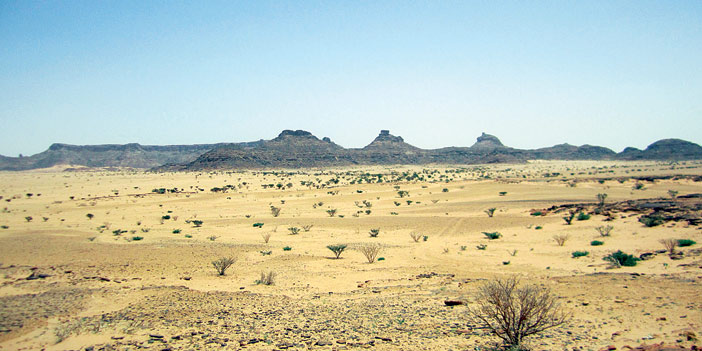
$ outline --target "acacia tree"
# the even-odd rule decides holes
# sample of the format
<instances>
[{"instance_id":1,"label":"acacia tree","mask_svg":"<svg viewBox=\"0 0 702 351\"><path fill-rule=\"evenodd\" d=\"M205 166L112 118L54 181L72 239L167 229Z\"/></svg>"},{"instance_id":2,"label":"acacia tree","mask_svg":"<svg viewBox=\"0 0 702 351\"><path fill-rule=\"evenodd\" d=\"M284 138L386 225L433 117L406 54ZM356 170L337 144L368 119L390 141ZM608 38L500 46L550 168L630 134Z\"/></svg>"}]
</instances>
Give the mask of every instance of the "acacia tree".
<instances>
[{"instance_id":1,"label":"acacia tree","mask_svg":"<svg viewBox=\"0 0 702 351\"><path fill-rule=\"evenodd\" d=\"M515 276L507 278L499 278L487 283L479 289L475 298L477 303L467 311L472 322L491 331L507 344L519 348L525 338L531 335L537 334L554 327L567 323L571 316L562 310L556 297L550 291L531 284L520 286L519 279Z\"/></svg>"}]
</instances>

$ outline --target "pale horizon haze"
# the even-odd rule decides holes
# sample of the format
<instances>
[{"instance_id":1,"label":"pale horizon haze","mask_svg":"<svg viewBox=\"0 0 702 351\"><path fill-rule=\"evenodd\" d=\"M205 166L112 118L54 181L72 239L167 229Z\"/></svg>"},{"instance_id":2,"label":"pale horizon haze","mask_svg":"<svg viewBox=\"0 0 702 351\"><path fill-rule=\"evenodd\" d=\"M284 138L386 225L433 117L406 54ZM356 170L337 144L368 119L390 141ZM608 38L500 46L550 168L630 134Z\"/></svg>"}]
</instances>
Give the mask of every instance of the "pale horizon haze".
<instances>
[{"instance_id":1,"label":"pale horizon haze","mask_svg":"<svg viewBox=\"0 0 702 351\"><path fill-rule=\"evenodd\" d=\"M7 1L0 1L0 154L5 156L30 155L46 150L52 143L168 145L250 141L273 138L284 129L303 129L348 148L366 146L383 128L420 148L472 145L482 132L497 136L508 147L531 149L564 143L606 146L618 152L628 145L642 149L659 139L678 138L702 145L702 1L250 1Z\"/></svg>"}]
</instances>

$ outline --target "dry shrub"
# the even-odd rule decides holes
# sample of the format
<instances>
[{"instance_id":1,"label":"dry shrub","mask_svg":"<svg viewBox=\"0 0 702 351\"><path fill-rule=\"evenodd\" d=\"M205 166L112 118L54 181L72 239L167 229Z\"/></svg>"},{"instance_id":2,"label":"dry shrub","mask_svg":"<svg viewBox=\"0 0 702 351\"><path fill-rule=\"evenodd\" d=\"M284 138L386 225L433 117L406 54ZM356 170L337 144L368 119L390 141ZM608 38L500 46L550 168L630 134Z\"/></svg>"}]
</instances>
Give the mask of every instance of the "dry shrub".
<instances>
[{"instance_id":1,"label":"dry shrub","mask_svg":"<svg viewBox=\"0 0 702 351\"><path fill-rule=\"evenodd\" d=\"M212 260L212 264L217 271L219 276L224 276L226 271L229 267L235 263L236 259L232 257L222 257L217 260L213 261Z\"/></svg>"},{"instance_id":2,"label":"dry shrub","mask_svg":"<svg viewBox=\"0 0 702 351\"><path fill-rule=\"evenodd\" d=\"M422 237L422 235L420 233L416 232L411 232L410 235L414 242L419 242L419 241Z\"/></svg>"},{"instance_id":3,"label":"dry shrub","mask_svg":"<svg viewBox=\"0 0 702 351\"><path fill-rule=\"evenodd\" d=\"M569 236L567 235L554 235L553 238L559 246L564 246L565 242L568 240Z\"/></svg>"},{"instance_id":4,"label":"dry shrub","mask_svg":"<svg viewBox=\"0 0 702 351\"><path fill-rule=\"evenodd\" d=\"M256 281L256 284L269 285L273 285L276 275L276 273L272 271L267 272L269 273L261 272L261 274L260 279Z\"/></svg>"},{"instance_id":5,"label":"dry shrub","mask_svg":"<svg viewBox=\"0 0 702 351\"><path fill-rule=\"evenodd\" d=\"M600 236L605 237L609 237L611 232L614 228L613 226L609 225L605 226L600 226L596 227L596 229L600 235Z\"/></svg>"},{"instance_id":6,"label":"dry shrub","mask_svg":"<svg viewBox=\"0 0 702 351\"><path fill-rule=\"evenodd\" d=\"M520 286L518 278L513 276L508 278L499 278L489 282L480 288L475 296L476 303L468 311L471 322L489 330L503 340L506 344L519 348L522 344L525 337L543 332L548 329L567 323L571 316L562 310L555 295L548 289L544 289L532 284Z\"/></svg>"},{"instance_id":7,"label":"dry shrub","mask_svg":"<svg viewBox=\"0 0 702 351\"><path fill-rule=\"evenodd\" d=\"M381 245L376 243L366 243L368 244L363 244L359 245L357 249L362 252L368 261L370 263L374 263L376 259L381 250Z\"/></svg>"},{"instance_id":8,"label":"dry shrub","mask_svg":"<svg viewBox=\"0 0 702 351\"><path fill-rule=\"evenodd\" d=\"M265 243L268 243L271 236L271 234L270 233L266 233L261 235Z\"/></svg>"},{"instance_id":9,"label":"dry shrub","mask_svg":"<svg viewBox=\"0 0 702 351\"><path fill-rule=\"evenodd\" d=\"M658 241L663 245L670 255L672 255L675 253L675 249L678 245L678 240L674 239L662 239Z\"/></svg>"}]
</instances>

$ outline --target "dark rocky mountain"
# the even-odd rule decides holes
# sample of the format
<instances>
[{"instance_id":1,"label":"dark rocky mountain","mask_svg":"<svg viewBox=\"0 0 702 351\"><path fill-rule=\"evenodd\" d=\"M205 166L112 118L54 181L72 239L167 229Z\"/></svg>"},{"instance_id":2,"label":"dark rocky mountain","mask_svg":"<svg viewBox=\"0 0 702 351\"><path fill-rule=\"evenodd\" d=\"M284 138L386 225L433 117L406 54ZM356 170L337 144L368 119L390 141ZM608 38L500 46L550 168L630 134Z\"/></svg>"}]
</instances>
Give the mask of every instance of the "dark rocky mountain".
<instances>
[{"instance_id":1,"label":"dark rocky mountain","mask_svg":"<svg viewBox=\"0 0 702 351\"><path fill-rule=\"evenodd\" d=\"M618 155L620 160L676 160L699 159L702 154L702 146L698 145L694 143L679 139L663 139L650 144L646 149L642 150L630 147L626 148Z\"/></svg>"},{"instance_id":2,"label":"dark rocky mountain","mask_svg":"<svg viewBox=\"0 0 702 351\"><path fill-rule=\"evenodd\" d=\"M24 170L51 167L57 165L74 165L90 167L116 167L149 168L156 167L168 163L185 163L190 162L206 151L224 144L206 144L159 146L148 146L133 143L121 145L93 145L83 146L63 144L53 144L46 151L27 157L10 157L0 156L0 170Z\"/></svg>"},{"instance_id":3,"label":"dark rocky mountain","mask_svg":"<svg viewBox=\"0 0 702 351\"><path fill-rule=\"evenodd\" d=\"M643 150L628 148L618 154L607 148L589 145L577 146L562 144L551 147L529 150L517 149L505 146L497 137L483 133L471 147L449 147L437 149L422 149L406 143L402 137L393 135L387 130L383 130L367 147L346 149L334 143L327 137L320 139L305 130L284 130L275 139L250 142L193 145L147 146L137 144L80 146L54 143L48 150L32 156L20 158L0 156L0 170L21 170L50 167L57 165L72 165L92 167L115 167L152 168L156 170L197 170L326 167L358 165L434 164L519 163L534 159L557 160L675 160L702 159L702 146L686 141L677 139L659 140Z\"/></svg>"}]
</instances>

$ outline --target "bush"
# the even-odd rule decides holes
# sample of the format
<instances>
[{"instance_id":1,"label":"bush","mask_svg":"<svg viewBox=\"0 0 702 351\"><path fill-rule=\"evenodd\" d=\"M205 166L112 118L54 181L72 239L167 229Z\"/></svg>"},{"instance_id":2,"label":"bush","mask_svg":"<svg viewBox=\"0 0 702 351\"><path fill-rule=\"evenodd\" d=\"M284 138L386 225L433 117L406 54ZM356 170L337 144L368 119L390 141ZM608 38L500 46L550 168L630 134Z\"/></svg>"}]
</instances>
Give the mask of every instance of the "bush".
<instances>
[{"instance_id":1,"label":"bush","mask_svg":"<svg viewBox=\"0 0 702 351\"><path fill-rule=\"evenodd\" d=\"M492 218L494 215L494 211L495 213L496 208L490 208L484 211L488 216L488 217Z\"/></svg>"},{"instance_id":2,"label":"bush","mask_svg":"<svg viewBox=\"0 0 702 351\"><path fill-rule=\"evenodd\" d=\"M572 257L575 258L587 256L589 255L589 252L587 251L576 251L572 252Z\"/></svg>"},{"instance_id":3,"label":"bush","mask_svg":"<svg viewBox=\"0 0 702 351\"><path fill-rule=\"evenodd\" d=\"M559 246L564 246L565 243L569 237L568 235L554 235L553 238Z\"/></svg>"},{"instance_id":4,"label":"bush","mask_svg":"<svg viewBox=\"0 0 702 351\"><path fill-rule=\"evenodd\" d=\"M336 215L337 211L337 209L330 209L326 211L327 213L330 217L334 217Z\"/></svg>"},{"instance_id":5,"label":"bush","mask_svg":"<svg viewBox=\"0 0 702 351\"><path fill-rule=\"evenodd\" d=\"M297 227L289 227L288 230L290 231L290 235L295 235L299 233L300 229Z\"/></svg>"},{"instance_id":6,"label":"bush","mask_svg":"<svg viewBox=\"0 0 702 351\"><path fill-rule=\"evenodd\" d=\"M502 235L498 232L482 232L488 239L492 240L500 238Z\"/></svg>"},{"instance_id":7,"label":"bush","mask_svg":"<svg viewBox=\"0 0 702 351\"><path fill-rule=\"evenodd\" d=\"M696 244L696 242L690 239L678 239L677 242L679 247L686 247L691 246Z\"/></svg>"},{"instance_id":8,"label":"bush","mask_svg":"<svg viewBox=\"0 0 702 351\"><path fill-rule=\"evenodd\" d=\"M487 246L486 244L480 244L475 247L479 250L486 250Z\"/></svg>"},{"instance_id":9,"label":"bush","mask_svg":"<svg viewBox=\"0 0 702 351\"><path fill-rule=\"evenodd\" d=\"M601 207L603 207L606 199L608 195L605 193L601 193L597 194L598 205Z\"/></svg>"},{"instance_id":10,"label":"bush","mask_svg":"<svg viewBox=\"0 0 702 351\"><path fill-rule=\"evenodd\" d=\"M499 196L504 196L508 193L505 191L501 191L500 193L499 191Z\"/></svg>"},{"instance_id":11,"label":"bush","mask_svg":"<svg viewBox=\"0 0 702 351\"><path fill-rule=\"evenodd\" d=\"M419 242L419 241L422 237L423 236L419 233L415 232L411 232L410 235L414 242Z\"/></svg>"},{"instance_id":12,"label":"bush","mask_svg":"<svg viewBox=\"0 0 702 351\"><path fill-rule=\"evenodd\" d=\"M328 245L327 248L333 252L335 255L337 260L338 259L340 258L340 256L347 247L347 245L345 244L338 244L336 245Z\"/></svg>"},{"instance_id":13,"label":"bush","mask_svg":"<svg viewBox=\"0 0 702 351\"><path fill-rule=\"evenodd\" d=\"M500 278L487 283L479 289L475 297L476 304L468 309L469 320L475 324L492 332L510 346L518 348L522 345L524 338L567 323L570 318L561 308L556 297L547 289L543 289L536 285L520 285L518 277Z\"/></svg>"},{"instance_id":14,"label":"bush","mask_svg":"<svg viewBox=\"0 0 702 351\"><path fill-rule=\"evenodd\" d=\"M562 217L564 221L565 221L567 225L571 225L572 223L572 221L575 215L576 214L572 212L567 216Z\"/></svg>"},{"instance_id":15,"label":"bush","mask_svg":"<svg viewBox=\"0 0 702 351\"><path fill-rule=\"evenodd\" d=\"M660 216L654 215L651 215L647 216L643 216L639 218L639 222L643 223L646 227L653 227L658 226L664 223L664 219Z\"/></svg>"},{"instance_id":16,"label":"bush","mask_svg":"<svg viewBox=\"0 0 702 351\"><path fill-rule=\"evenodd\" d=\"M289 246L285 246L284 248L283 246L283 251L290 251L293 249Z\"/></svg>"},{"instance_id":17,"label":"bush","mask_svg":"<svg viewBox=\"0 0 702 351\"><path fill-rule=\"evenodd\" d=\"M608 226L599 226L595 228L602 237L609 237L611 232L612 231L614 227L610 225L606 225Z\"/></svg>"},{"instance_id":18,"label":"bush","mask_svg":"<svg viewBox=\"0 0 702 351\"><path fill-rule=\"evenodd\" d=\"M160 218L163 220L170 220L171 218L171 216L169 215L164 215Z\"/></svg>"},{"instance_id":19,"label":"bush","mask_svg":"<svg viewBox=\"0 0 702 351\"><path fill-rule=\"evenodd\" d=\"M278 217L281 211L281 208L275 207L276 206L271 206L270 208L272 216L274 217Z\"/></svg>"},{"instance_id":20,"label":"bush","mask_svg":"<svg viewBox=\"0 0 702 351\"><path fill-rule=\"evenodd\" d=\"M193 220L192 219L191 224L192 222L195 227L201 227L203 223L203 221L201 220Z\"/></svg>"},{"instance_id":21,"label":"bush","mask_svg":"<svg viewBox=\"0 0 702 351\"><path fill-rule=\"evenodd\" d=\"M378 237L380 229L378 228L374 229L370 229L369 233L370 237Z\"/></svg>"},{"instance_id":22,"label":"bush","mask_svg":"<svg viewBox=\"0 0 702 351\"><path fill-rule=\"evenodd\" d=\"M271 234L269 233L264 233L266 234L261 234L262 237L264 241L264 243L268 243L271 236Z\"/></svg>"},{"instance_id":23,"label":"bush","mask_svg":"<svg viewBox=\"0 0 702 351\"><path fill-rule=\"evenodd\" d=\"M180 234L181 232L181 230L179 229L175 229L171 232L174 234Z\"/></svg>"},{"instance_id":24,"label":"bush","mask_svg":"<svg viewBox=\"0 0 702 351\"><path fill-rule=\"evenodd\" d=\"M678 241L675 239L662 239L658 241L664 246L666 251L671 255L675 254L675 249L678 245Z\"/></svg>"},{"instance_id":25,"label":"bush","mask_svg":"<svg viewBox=\"0 0 702 351\"><path fill-rule=\"evenodd\" d=\"M260 279L255 281L256 284L269 285L273 285L275 279L276 273L272 271L267 272L269 273L261 272L261 274Z\"/></svg>"},{"instance_id":26,"label":"bush","mask_svg":"<svg viewBox=\"0 0 702 351\"><path fill-rule=\"evenodd\" d=\"M261 227L265 224L263 223L255 223L254 222L253 227L259 228L263 228Z\"/></svg>"},{"instance_id":27,"label":"bush","mask_svg":"<svg viewBox=\"0 0 702 351\"><path fill-rule=\"evenodd\" d=\"M366 258L369 263L374 263L378 255L381 250L381 248L380 244L374 243L376 244L363 244L358 246L358 250L362 252Z\"/></svg>"},{"instance_id":28,"label":"bush","mask_svg":"<svg viewBox=\"0 0 702 351\"><path fill-rule=\"evenodd\" d=\"M610 262L613 266L617 267L626 266L631 267L636 265L639 258L625 253L620 250L612 253L608 255L603 258L604 260Z\"/></svg>"},{"instance_id":29,"label":"bush","mask_svg":"<svg viewBox=\"0 0 702 351\"><path fill-rule=\"evenodd\" d=\"M226 271L230 266L234 264L236 260L232 257L223 257L217 260L213 261L212 260L212 264L220 276L224 276Z\"/></svg>"},{"instance_id":30,"label":"bush","mask_svg":"<svg viewBox=\"0 0 702 351\"><path fill-rule=\"evenodd\" d=\"M544 214L540 211L534 211L536 212L532 212L531 215L532 216L541 216Z\"/></svg>"},{"instance_id":31,"label":"bush","mask_svg":"<svg viewBox=\"0 0 702 351\"><path fill-rule=\"evenodd\" d=\"M139 236L133 236L132 239L134 241L138 241L143 240L143 237Z\"/></svg>"},{"instance_id":32,"label":"bush","mask_svg":"<svg viewBox=\"0 0 702 351\"><path fill-rule=\"evenodd\" d=\"M604 241L594 240L590 242L590 245L593 246L599 246L604 245Z\"/></svg>"},{"instance_id":33,"label":"bush","mask_svg":"<svg viewBox=\"0 0 702 351\"><path fill-rule=\"evenodd\" d=\"M576 219L579 221L589 220L591 216L590 215L583 212L581 212L577 215Z\"/></svg>"}]
</instances>

